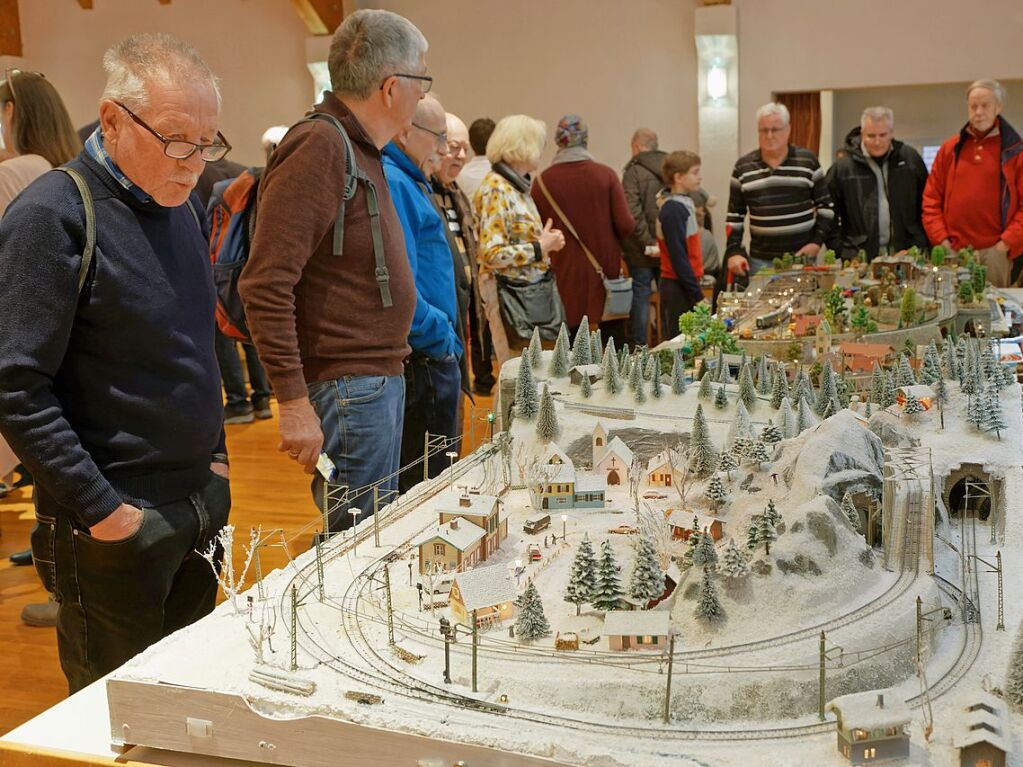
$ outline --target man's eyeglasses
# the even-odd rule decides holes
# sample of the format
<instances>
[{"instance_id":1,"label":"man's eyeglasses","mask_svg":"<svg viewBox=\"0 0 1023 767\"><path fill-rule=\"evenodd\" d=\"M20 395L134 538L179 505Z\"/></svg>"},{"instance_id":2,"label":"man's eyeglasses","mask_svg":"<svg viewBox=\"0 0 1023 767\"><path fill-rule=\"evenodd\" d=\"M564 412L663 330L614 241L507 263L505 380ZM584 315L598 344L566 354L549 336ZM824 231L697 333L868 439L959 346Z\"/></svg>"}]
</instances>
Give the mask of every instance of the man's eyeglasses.
<instances>
[{"instance_id":1,"label":"man's eyeglasses","mask_svg":"<svg viewBox=\"0 0 1023 767\"><path fill-rule=\"evenodd\" d=\"M421 93L426 94L431 90L434 79L430 76L400 73L394 73L384 78L384 82L390 77L399 77L418 81ZM382 91L384 83L382 81L380 88Z\"/></svg>"},{"instance_id":2,"label":"man's eyeglasses","mask_svg":"<svg viewBox=\"0 0 1023 767\"><path fill-rule=\"evenodd\" d=\"M5 70L4 81L7 83L11 93L11 100L16 102L16 99L14 79L20 75L31 75L45 79L45 75L41 72L21 70L17 68L9 68Z\"/></svg>"},{"instance_id":3,"label":"man's eyeglasses","mask_svg":"<svg viewBox=\"0 0 1023 767\"><path fill-rule=\"evenodd\" d=\"M446 148L448 141L447 131L435 131L428 128L415 122L411 122L412 126L434 136L438 148Z\"/></svg>"},{"instance_id":4,"label":"man's eyeglasses","mask_svg":"<svg viewBox=\"0 0 1023 767\"><path fill-rule=\"evenodd\" d=\"M168 139L150 126L122 103L115 101L117 105L125 111L133 121L155 136L164 146L164 154L170 158L182 160L190 158L195 152L199 152L202 159L207 162L213 162L223 159L232 147L218 130L217 137L218 141L210 144L199 144L179 139Z\"/></svg>"},{"instance_id":5,"label":"man's eyeglasses","mask_svg":"<svg viewBox=\"0 0 1023 767\"><path fill-rule=\"evenodd\" d=\"M768 135L779 134L785 131L788 126L784 126L782 127L764 127L758 129L758 133L762 135Z\"/></svg>"}]
</instances>

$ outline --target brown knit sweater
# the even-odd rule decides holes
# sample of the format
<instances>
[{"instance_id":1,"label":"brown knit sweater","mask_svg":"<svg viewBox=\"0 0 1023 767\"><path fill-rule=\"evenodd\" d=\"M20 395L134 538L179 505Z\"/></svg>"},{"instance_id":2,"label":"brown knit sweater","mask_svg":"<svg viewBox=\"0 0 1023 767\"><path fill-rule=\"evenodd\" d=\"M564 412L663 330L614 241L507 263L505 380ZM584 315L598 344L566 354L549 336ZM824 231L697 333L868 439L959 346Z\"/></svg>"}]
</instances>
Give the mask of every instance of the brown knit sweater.
<instances>
[{"instance_id":1,"label":"brown knit sweater","mask_svg":"<svg viewBox=\"0 0 1023 767\"><path fill-rule=\"evenodd\" d=\"M334 127L326 122L305 123L290 131L273 155L260 182L256 228L248 262L239 285L254 342L280 402L307 397L306 384L353 375L400 375L410 350L406 342L415 306L415 287L406 254L402 230L384 178L380 153L352 113L331 93L315 108L340 118L352 142L357 163L375 184L380 202L380 220L394 306L384 309L375 277L372 238L364 185L360 183L353 199L346 206L343 256L332 256L333 229L344 186L344 148Z\"/></svg>"}]
</instances>

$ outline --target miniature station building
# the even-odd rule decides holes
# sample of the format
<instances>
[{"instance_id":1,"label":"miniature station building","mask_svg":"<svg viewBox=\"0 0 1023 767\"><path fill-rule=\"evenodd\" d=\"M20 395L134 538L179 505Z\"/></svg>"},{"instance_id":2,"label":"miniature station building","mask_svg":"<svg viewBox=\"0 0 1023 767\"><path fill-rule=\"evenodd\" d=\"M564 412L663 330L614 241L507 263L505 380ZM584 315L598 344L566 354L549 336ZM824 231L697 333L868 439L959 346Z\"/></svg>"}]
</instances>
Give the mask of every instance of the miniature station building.
<instances>
[{"instance_id":1,"label":"miniature station building","mask_svg":"<svg viewBox=\"0 0 1023 767\"><path fill-rule=\"evenodd\" d=\"M986 692L981 692L972 695L970 700L964 701L960 707L955 722L956 729L953 739L953 746L959 750L960 762L961 767L1005 767L1009 743L1006 705L1004 701Z\"/></svg>"},{"instance_id":2,"label":"miniature station building","mask_svg":"<svg viewBox=\"0 0 1023 767\"><path fill-rule=\"evenodd\" d=\"M835 713L837 718L837 749L852 764L868 764L887 759L908 757L910 748L910 738L907 727L912 718L908 706L890 688L849 694L834 699L827 704L826 711Z\"/></svg>"},{"instance_id":3,"label":"miniature station building","mask_svg":"<svg viewBox=\"0 0 1023 767\"><path fill-rule=\"evenodd\" d=\"M662 651L667 648L670 628L670 612L663 610L653 610L639 611L620 610L606 612L603 634L607 637L609 649L613 651L644 650Z\"/></svg>"},{"instance_id":4,"label":"miniature station building","mask_svg":"<svg viewBox=\"0 0 1023 767\"><path fill-rule=\"evenodd\" d=\"M452 616L457 623L471 625L472 613L476 610L476 620L478 628L485 628L513 618L515 613L515 601L517 597L515 583L505 566L493 565L461 572L454 576L449 596L449 604Z\"/></svg>"},{"instance_id":5,"label":"miniature station building","mask_svg":"<svg viewBox=\"0 0 1023 767\"><path fill-rule=\"evenodd\" d=\"M489 559L500 547L500 542L508 537L507 519L501 515L501 502L499 498L471 490L461 493L446 493L435 505L439 516L439 523L422 534L415 543L419 550L419 574L439 570L449 572L463 571Z\"/></svg>"},{"instance_id":6,"label":"miniature station building","mask_svg":"<svg viewBox=\"0 0 1023 767\"><path fill-rule=\"evenodd\" d=\"M546 510L553 509L604 508L606 498L607 480L601 475L577 472L572 461L562 449L552 444L547 450L544 456L544 462L552 468L547 477L541 496L541 508Z\"/></svg>"},{"instance_id":7,"label":"miniature station building","mask_svg":"<svg viewBox=\"0 0 1023 767\"><path fill-rule=\"evenodd\" d=\"M723 522L718 518L704 514L700 515L694 512L680 509L675 509L668 514L666 521L671 530L672 537L677 540L687 541L693 531L694 519L699 525L701 530L709 532L713 541L717 543L723 536Z\"/></svg>"}]
</instances>

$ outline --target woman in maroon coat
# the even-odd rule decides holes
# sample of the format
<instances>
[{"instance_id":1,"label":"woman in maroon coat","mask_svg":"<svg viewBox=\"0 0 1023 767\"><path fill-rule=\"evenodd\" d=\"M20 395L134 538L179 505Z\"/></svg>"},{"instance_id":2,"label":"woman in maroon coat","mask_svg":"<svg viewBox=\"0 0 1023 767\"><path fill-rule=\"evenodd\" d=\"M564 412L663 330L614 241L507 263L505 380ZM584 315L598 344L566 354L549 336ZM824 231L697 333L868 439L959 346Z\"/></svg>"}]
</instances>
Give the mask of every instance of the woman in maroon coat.
<instances>
[{"instance_id":1,"label":"woman in maroon coat","mask_svg":"<svg viewBox=\"0 0 1023 767\"><path fill-rule=\"evenodd\" d=\"M587 315L591 331L599 326L605 299L603 283L577 240L569 231L573 227L599 263L607 278L617 278L622 270L622 253L620 241L633 231L635 222L628 207L622 185L614 170L595 161L586 149L588 138L587 126L579 116L569 114L559 121L554 136L559 149L551 165L540 176L557 205L572 224L570 228L544 194L538 182L533 184L531 192L542 220L553 219L555 227L565 232L565 247L552 255L551 261L569 327L574 330Z\"/></svg>"}]
</instances>

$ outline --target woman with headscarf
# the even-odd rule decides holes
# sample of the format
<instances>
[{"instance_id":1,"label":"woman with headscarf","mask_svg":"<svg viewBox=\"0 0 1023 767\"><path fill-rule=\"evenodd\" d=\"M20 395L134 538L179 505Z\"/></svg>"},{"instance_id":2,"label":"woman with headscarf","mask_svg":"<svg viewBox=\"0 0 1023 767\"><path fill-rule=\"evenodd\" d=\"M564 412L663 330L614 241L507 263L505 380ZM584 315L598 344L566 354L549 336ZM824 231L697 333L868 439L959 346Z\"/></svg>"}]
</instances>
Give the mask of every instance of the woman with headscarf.
<instances>
[{"instance_id":1,"label":"woman with headscarf","mask_svg":"<svg viewBox=\"0 0 1023 767\"><path fill-rule=\"evenodd\" d=\"M565 311L567 323L573 332L586 315L591 331L600 326L605 300L604 283L584 251L583 244L589 249L607 279L619 278L623 268L621 241L635 229L635 221L628 207L623 187L616 172L609 167L595 161L587 149L588 131L586 124L579 115L567 115L560 120L555 131L555 139L558 149L550 167L543 171L531 191L542 219L552 218L555 226L563 230L566 237L565 247L551 259ZM624 323L614 323L620 328L605 328L624 342ZM548 199L541 186L542 181L552 199Z\"/></svg>"}]
</instances>

